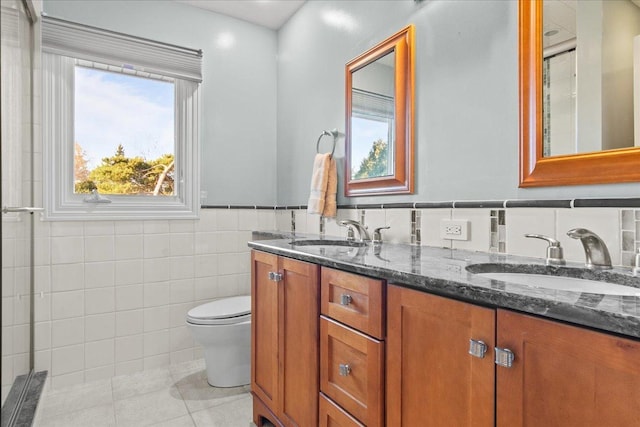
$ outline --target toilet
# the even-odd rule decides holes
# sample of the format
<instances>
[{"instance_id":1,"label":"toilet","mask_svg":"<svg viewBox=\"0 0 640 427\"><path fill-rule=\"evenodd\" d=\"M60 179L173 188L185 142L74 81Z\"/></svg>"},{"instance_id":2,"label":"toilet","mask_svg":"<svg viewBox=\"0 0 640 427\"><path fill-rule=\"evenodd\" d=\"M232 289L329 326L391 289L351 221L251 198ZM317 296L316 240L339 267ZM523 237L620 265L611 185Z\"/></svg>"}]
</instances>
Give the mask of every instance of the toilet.
<instances>
[{"instance_id":1,"label":"toilet","mask_svg":"<svg viewBox=\"0 0 640 427\"><path fill-rule=\"evenodd\" d=\"M186 322L196 342L204 348L204 356L206 367L208 383L212 386L219 387L234 387L249 384L250 378L251 296L236 296L217 300L195 307L188 312Z\"/></svg>"}]
</instances>

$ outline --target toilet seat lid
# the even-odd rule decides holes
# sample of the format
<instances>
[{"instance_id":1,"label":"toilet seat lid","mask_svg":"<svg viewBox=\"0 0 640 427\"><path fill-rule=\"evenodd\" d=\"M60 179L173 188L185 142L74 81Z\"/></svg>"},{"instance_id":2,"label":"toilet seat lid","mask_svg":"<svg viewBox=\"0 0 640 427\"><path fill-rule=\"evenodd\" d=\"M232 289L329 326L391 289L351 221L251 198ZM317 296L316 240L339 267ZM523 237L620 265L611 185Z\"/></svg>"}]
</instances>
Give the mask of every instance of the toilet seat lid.
<instances>
[{"instance_id":1,"label":"toilet seat lid","mask_svg":"<svg viewBox=\"0 0 640 427\"><path fill-rule=\"evenodd\" d=\"M251 296L237 296L216 300L196 307L190 310L187 315L187 320L196 323L205 320L216 320L229 319L241 317L245 317L251 313Z\"/></svg>"}]
</instances>

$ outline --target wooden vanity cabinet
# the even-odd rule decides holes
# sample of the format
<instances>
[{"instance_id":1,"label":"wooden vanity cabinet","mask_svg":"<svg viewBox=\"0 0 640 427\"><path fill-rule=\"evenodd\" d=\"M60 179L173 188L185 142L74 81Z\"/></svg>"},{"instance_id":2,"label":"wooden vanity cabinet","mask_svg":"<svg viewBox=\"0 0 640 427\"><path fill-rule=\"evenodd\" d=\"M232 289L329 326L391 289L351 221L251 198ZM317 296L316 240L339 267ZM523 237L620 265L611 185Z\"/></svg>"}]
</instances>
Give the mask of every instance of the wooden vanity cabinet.
<instances>
[{"instance_id":1,"label":"wooden vanity cabinet","mask_svg":"<svg viewBox=\"0 0 640 427\"><path fill-rule=\"evenodd\" d=\"M365 426L343 409L325 396L322 392L321 392L319 405L320 409L320 419L319 426L326 427L365 427Z\"/></svg>"},{"instance_id":2,"label":"wooden vanity cabinet","mask_svg":"<svg viewBox=\"0 0 640 427\"><path fill-rule=\"evenodd\" d=\"M320 426L339 426L364 425L370 427L384 426L384 398L385 376L384 372L385 336L384 296L386 285L384 281L325 267L321 268L320 365L320 388L322 392L320 399L326 401L321 407ZM345 413L349 417L342 417Z\"/></svg>"},{"instance_id":3,"label":"wooden vanity cabinet","mask_svg":"<svg viewBox=\"0 0 640 427\"><path fill-rule=\"evenodd\" d=\"M259 427L269 420L273 425L309 427L318 425L319 361L319 266L258 251L251 251L252 270L251 275L252 311L251 386L254 402L253 422Z\"/></svg>"},{"instance_id":4,"label":"wooden vanity cabinet","mask_svg":"<svg viewBox=\"0 0 640 427\"><path fill-rule=\"evenodd\" d=\"M512 368L497 367L497 426L640 426L640 341L615 336L578 327L503 310L497 310L497 341L500 348L508 348L514 352L515 357Z\"/></svg>"},{"instance_id":5,"label":"wooden vanity cabinet","mask_svg":"<svg viewBox=\"0 0 640 427\"><path fill-rule=\"evenodd\" d=\"M494 425L494 370L493 353L495 330L495 314L494 310L391 285L387 288L387 362L386 367L387 381L386 426L459 426L488 427ZM469 339L484 341L488 351L482 359L469 354Z\"/></svg>"},{"instance_id":6,"label":"wooden vanity cabinet","mask_svg":"<svg viewBox=\"0 0 640 427\"><path fill-rule=\"evenodd\" d=\"M323 316L320 323L321 339L321 390L327 396L365 425L372 427L378 427L384 424L383 414L384 402L384 343Z\"/></svg>"},{"instance_id":7,"label":"wooden vanity cabinet","mask_svg":"<svg viewBox=\"0 0 640 427\"><path fill-rule=\"evenodd\" d=\"M440 426L444 425L509 427L514 426L640 426L640 341L612 335L500 309L495 310L395 286L388 286L387 341L387 399L386 404L387 426ZM495 365L495 348L512 350L514 357L511 368ZM483 341L487 348L483 359L469 354L470 339Z\"/></svg>"},{"instance_id":8,"label":"wooden vanity cabinet","mask_svg":"<svg viewBox=\"0 0 640 427\"><path fill-rule=\"evenodd\" d=\"M253 421L257 427L270 424L281 427L446 426L501 427L524 426L640 426L640 341L505 310L488 308L385 283L380 280L252 250L252 367ZM505 355L509 349L514 356L510 367L496 365L496 352Z\"/></svg>"}]
</instances>

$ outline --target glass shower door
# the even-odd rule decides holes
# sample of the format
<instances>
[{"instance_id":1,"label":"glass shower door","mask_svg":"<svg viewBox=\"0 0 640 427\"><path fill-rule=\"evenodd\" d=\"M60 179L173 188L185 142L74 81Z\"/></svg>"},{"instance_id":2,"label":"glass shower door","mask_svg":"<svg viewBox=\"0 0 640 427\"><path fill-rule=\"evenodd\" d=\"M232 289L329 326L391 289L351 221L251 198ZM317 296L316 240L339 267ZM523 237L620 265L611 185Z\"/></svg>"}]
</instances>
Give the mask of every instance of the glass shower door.
<instances>
[{"instance_id":1,"label":"glass shower door","mask_svg":"<svg viewBox=\"0 0 640 427\"><path fill-rule=\"evenodd\" d=\"M32 110L33 46L31 17L27 3L20 0L2 0L0 4L1 26L1 62L0 66L1 102L0 118L1 128L0 140L1 170L1 202L2 274L1 289L2 293L1 346L2 367L1 376L2 404L2 426L14 417L12 407L18 405L23 394L21 390L28 379L33 366L33 213L30 207L33 206L33 133Z\"/></svg>"}]
</instances>

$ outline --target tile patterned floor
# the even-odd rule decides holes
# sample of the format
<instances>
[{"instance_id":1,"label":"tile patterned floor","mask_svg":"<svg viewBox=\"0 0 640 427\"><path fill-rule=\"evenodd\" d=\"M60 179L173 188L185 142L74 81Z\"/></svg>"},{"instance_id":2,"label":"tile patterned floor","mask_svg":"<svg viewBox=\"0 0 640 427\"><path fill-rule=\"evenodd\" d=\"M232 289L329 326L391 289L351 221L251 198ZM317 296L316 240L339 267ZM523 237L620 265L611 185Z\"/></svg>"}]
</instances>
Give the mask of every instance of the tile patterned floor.
<instances>
[{"instance_id":1,"label":"tile patterned floor","mask_svg":"<svg viewBox=\"0 0 640 427\"><path fill-rule=\"evenodd\" d=\"M161 369L141 372L131 375L115 377L110 380L87 384L65 389L45 392L35 427L104 427L110 426L127 427L158 426L169 427L249 427L252 417L252 404L248 386L233 388L215 388L208 385L203 359Z\"/></svg>"}]
</instances>

